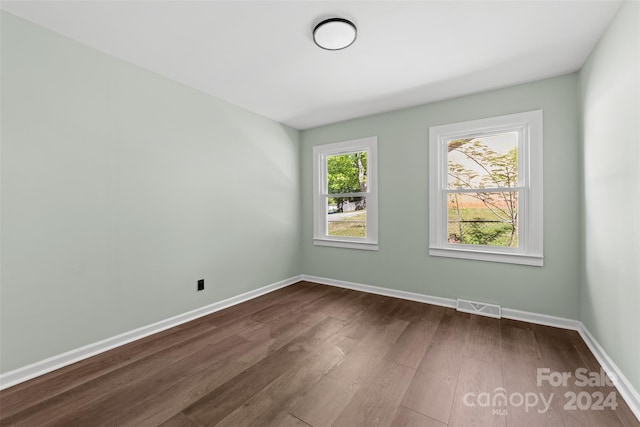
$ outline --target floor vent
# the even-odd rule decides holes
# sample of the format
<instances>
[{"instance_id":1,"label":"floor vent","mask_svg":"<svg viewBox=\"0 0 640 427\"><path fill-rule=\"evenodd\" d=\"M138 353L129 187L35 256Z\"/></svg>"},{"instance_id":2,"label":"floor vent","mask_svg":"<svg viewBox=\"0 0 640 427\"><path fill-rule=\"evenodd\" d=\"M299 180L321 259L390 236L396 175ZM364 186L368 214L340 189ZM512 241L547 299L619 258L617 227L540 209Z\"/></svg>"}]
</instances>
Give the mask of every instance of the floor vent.
<instances>
[{"instance_id":1,"label":"floor vent","mask_svg":"<svg viewBox=\"0 0 640 427\"><path fill-rule=\"evenodd\" d=\"M461 299L457 299L457 311L475 314L482 315L495 318L501 318L501 307L498 305L478 302L465 300Z\"/></svg>"}]
</instances>

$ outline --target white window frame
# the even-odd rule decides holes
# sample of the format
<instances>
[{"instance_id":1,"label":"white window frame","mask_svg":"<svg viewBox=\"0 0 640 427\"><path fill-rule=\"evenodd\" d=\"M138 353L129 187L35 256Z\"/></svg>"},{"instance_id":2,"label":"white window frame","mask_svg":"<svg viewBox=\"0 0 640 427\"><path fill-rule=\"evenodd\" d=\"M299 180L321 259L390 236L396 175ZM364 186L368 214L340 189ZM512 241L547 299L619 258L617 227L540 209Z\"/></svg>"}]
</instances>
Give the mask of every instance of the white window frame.
<instances>
[{"instance_id":1,"label":"white window frame","mask_svg":"<svg viewBox=\"0 0 640 427\"><path fill-rule=\"evenodd\" d=\"M433 256L457 258L538 266L543 266L543 110L532 111L489 118L429 127L429 164L430 168L429 201L429 255ZM518 248L495 247L480 245L465 245L457 243L449 243L447 232L447 214L448 156L447 145L450 140L475 137L516 130L519 134L518 152L519 224L519 235Z\"/></svg>"},{"instance_id":2,"label":"white window frame","mask_svg":"<svg viewBox=\"0 0 640 427\"><path fill-rule=\"evenodd\" d=\"M314 245L369 250L378 250L378 184L377 161L377 137L368 137L359 139L314 146L313 151L313 184L314 188L313 197L314 236L313 241ZM357 238L337 236L328 236L327 231L327 219L328 215L326 200L329 196L327 188L327 157L335 155L367 151L367 193L353 193L348 195L353 197L366 196L367 201L366 216L366 238Z\"/></svg>"}]
</instances>

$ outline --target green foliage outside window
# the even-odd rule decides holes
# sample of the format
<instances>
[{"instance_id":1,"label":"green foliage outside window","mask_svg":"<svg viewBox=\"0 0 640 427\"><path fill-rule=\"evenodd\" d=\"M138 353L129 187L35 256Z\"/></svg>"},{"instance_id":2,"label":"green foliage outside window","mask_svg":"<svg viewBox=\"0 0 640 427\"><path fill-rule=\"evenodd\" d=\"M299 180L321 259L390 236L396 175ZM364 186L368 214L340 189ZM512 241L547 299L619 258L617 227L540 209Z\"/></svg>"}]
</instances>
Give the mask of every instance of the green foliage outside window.
<instances>
[{"instance_id":1,"label":"green foliage outside window","mask_svg":"<svg viewBox=\"0 0 640 427\"><path fill-rule=\"evenodd\" d=\"M328 194L340 194L359 193L367 191L367 152L351 153L332 156L327 158ZM329 204L336 207L336 212L342 212L343 208L344 202L356 202L356 197L338 197L334 198L329 198ZM358 203L356 209L359 210L365 209L366 202L365 198L357 197Z\"/></svg>"},{"instance_id":2,"label":"green foliage outside window","mask_svg":"<svg viewBox=\"0 0 640 427\"><path fill-rule=\"evenodd\" d=\"M518 156L517 145L505 152L497 152L479 138L469 138L449 141L448 146L448 153L460 153L455 158L460 160L448 162L449 189L478 190L474 192L450 192L448 196L448 239L450 243L512 247L518 247L518 192L515 188L518 184ZM503 191L507 188L515 191Z\"/></svg>"}]
</instances>

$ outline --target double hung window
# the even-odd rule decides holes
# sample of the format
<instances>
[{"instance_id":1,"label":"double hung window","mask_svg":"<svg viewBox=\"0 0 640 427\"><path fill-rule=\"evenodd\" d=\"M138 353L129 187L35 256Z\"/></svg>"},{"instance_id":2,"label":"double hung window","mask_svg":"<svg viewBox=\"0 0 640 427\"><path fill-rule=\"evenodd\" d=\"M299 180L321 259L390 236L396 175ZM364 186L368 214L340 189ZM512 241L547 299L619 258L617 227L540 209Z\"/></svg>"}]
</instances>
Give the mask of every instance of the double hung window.
<instances>
[{"instance_id":1,"label":"double hung window","mask_svg":"<svg viewBox=\"0 0 640 427\"><path fill-rule=\"evenodd\" d=\"M354 140L317 146L313 146L314 168L314 244L358 249L377 250L378 246L377 154L377 137L371 137Z\"/></svg>"},{"instance_id":2,"label":"double hung window","mask_svg":"<svg viewBox=\"0 0 640 427\"><path fill-rule=\"evenodd\" d=\"M430 165L430 255L542 266L543 262L542 193L542 111L528 112L460 123L431 127L429 141Z\"/></svg>"}]
</instances>

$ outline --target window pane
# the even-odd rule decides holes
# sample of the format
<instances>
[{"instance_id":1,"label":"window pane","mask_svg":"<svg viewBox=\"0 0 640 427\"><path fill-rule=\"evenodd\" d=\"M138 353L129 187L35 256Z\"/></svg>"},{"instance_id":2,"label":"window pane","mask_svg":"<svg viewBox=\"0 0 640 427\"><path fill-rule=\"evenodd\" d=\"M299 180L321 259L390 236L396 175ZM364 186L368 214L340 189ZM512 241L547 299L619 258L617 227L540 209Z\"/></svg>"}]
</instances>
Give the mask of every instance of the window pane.
<instances>
[{"instance_id":1,"label":"window pane","mask_svg":"<svg viewBox=\"0 0 640 427\"><path fill-rule=\"evenodd\" d=\"M329 194L367 192L367 152L355 152L353 153L329 156L327 158L327 186Z\"/></svg>"},{"instance_id":2,"label":"window pane","mask_svg":"<svg viewBox=\"0 0 640 427\"><path fill-rule=\"evenodd\" d=\"M329 197L327 200L327 234L330 236L337 236L359 238L366 238L366 197L333 198Z\"/></svg>"},{"instance_id":3,"label":"window pane","mask_svg":"<svg viewBox=\"0 0 640 427\"><path fill-rule=\"evenodd\" d=\"M518 192L481 192L477 193L448 193L447 235L449 244L487 245L491 246L518 247Z\"/></svg>"},{"instance_id":4,"label":"window pane","mask_svg":"<svg viewBox=\"0 0 640 427\"><path fill-rule=\"evenodd\" d=\"M518 131L508 132L475 138L457 139L448 142L448 188L484 188L513 187L517 186L518 146Z\"/></svg>"}]
</instances>

